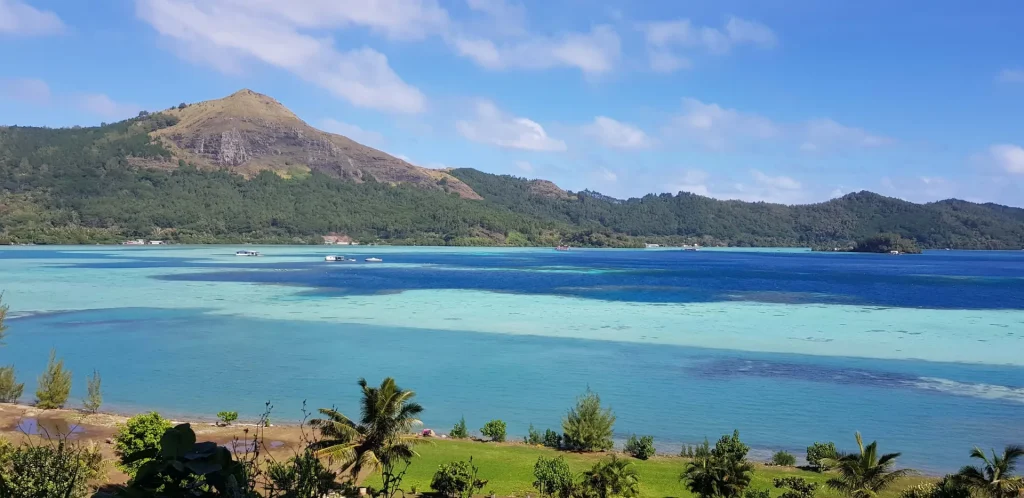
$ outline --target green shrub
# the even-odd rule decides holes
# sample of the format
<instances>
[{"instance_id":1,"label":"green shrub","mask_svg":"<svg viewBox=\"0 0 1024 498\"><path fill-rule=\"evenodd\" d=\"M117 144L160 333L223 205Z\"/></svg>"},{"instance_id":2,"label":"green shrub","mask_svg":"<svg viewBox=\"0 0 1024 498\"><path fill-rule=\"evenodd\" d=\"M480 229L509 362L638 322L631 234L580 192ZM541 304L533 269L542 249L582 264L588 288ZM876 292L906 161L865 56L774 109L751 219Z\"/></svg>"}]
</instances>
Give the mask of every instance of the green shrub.
<instances>
[{"instance_id":1,"label":"green shrub","mask_svg":"<svg viewBox=\"0 0 1024 498\"><path fill-rule=\"evenodd\" d=\"M627 441L624 448L625 452L635 458L642 460L646 460L655 454L654 441L653 436L643 436L639 438L633 433Z\"/></svg>"},{"instance_id":2,"label":"green shrub","mask_svg":"<svg viewBox=\"0 0 1024 498\"><path fill-rule=\"evenodd\" d=\"M806 459L809 465L814 468L820 470L828 470L823 466L822 461L826 459L838 459L838 452L833 442L822 443L820 442L815 442L807 448Z\"/></svg>"},{"instance_id":3,"label":"green shrub","mask_svg":"<svg viewBox=\"0 0 1024 498\"><path fill-rule=\"evenodd\" d=\"M570 498L576 485L574 476L563 457L559 456L555 458L539 457L535 464L533 474L535 478L533 485L543 496L561 498Z\"/></svg>"},{"instance_id":4,"label":"green shrub","mask_svg":"<svg viewBox=\"0 0 1024 498\"><path fill-rule=\"evenodd\" d=\"M306 451L301 454L295 456L284 462L273 461L268 463L266 471L270 485L267 491L269 496L289 498L317 497L326 495L328 491L332 489L337 474L326 467L312 451Z\"/></svg>"},{"instance_id":5,"label":"green shrub","mask_svg":"<svg viewBox=\"0 0 1024 498\"><path fill-rule=\"evenodd\" d=\"M733 435L723 435L715 445L711 453L713 457L721 460L736 461L744 461L750 448L739 439L739 430L734 430Z\"/></svg>"},{"instance_id":6,"label":"green shrub","mask_svg":"<svg viewBox=\"0 0 1024 498\"><path fill-rule=\"evenodd\" d=\"M774 478L773 483L774 487L784 490L779 498L813 498L818 487L818 483L809 482L802 478L789 476L791 477Z\"/></svg>"},{"instance_id":7,"label":"green shrub","mask_svg":"<svg viewBox=\"0 0 1024 498\"><path fill-rule=\"evenodd\" d=\"M458 439L464 439L469 437L466 423L464 417L462 417L459 422L455 424L450 433L450 437Z\"/></svg>"},{"instance_id":8,"label":"green shrub","mask_svg":"<svg viewBox=\"0 0 1024 498\"><path fill-rule=\"evenodd\" d=\"M530 445L542 445L544 441L543 436L538 432L531 423L528 430L528 436L524 437L524 443Z\"/></svg>"},{"instance_id":9,"label":"green shrub","mask_svg":"<svg viewBox=\"0 0 1024 498\"><path fill-rule=\"evenodd\" d=\"M679 455L680 457L693 459L695 458L698 446L684 444L681 448Z\"/></svg>"},{"instance_id":10,"label":"green shrub","mask_svg":"<svg viewBox=\"0 0 1024 498\"><path fill-rule=\"evenodd\" d=\"M51 497L74 498L84 498L90 495L88 485L89 481L99 476L103 459L96 447L86 447L62 438L37 445L27 443L15 448L9 444L0 445L0 496L19 498Z\"/></svg>"},{"instance_id":11,"label":"green shrub","mask_svg":"<svg viewBox=\"0 0 1024 498\"><path fill-rule=\"evenodd\" d=\"M486 423L484 427L480 429L481 434L496 442L504 442L506 438L506 423L498 419L494 419Z\"/></svg>"},{"instance_id":12,"label":"green shrub","mask_svg":"<svg viewBox=\"0 0 1024 498\"><path fill-rule=\"evenodd\" d=\"M86 411L93 413L97 413L102 403L101 382L101 378L97 371L94 370L93 375L87 379L87 396L83 402L83 406Z\"/></svg>"},{"instance_id":13,"label":"green shrub","mask_svg":"<svg viewBox=\"0 0 1024 498\"><path fill-rule=\"evenodd\" d=\"M229 425L238 419L238 411L222 411L217 413L217 418L225 425Z\"/></svg>"},{"instance_id":14,"label":"green shrub","mask_svg":"<svg viewBox=\"0 0 1024 498\"><path fill-rule=\"evenodd\" d=\"M747 488L743 494L743 498L770 498L770 491L767 489L763 489Z\"/></svg>"},{"instance_id":15,"label":"green shrub","mask_svg":"<svg viewBox=\"0 0 1024 498\"><path fill-rule=\"evenodd\" d=\"M599 396L588 389L586 393L578 398L576 406L570 409L563 421L563 427L564 433L563 444L570 449L587 452L609 450L614 446L612 439L615 417L610 409L602 409Z\"/></svg>"},{"instance_id":16,"label":"green shrub","mask_svg":"<svg viewBox=\"0 0 1024 498\"><path fill-rule=\"evenodd\" d=\"M128 419L124 425L119 426L114 436L114 450L119 459L118 467L130 476L134 476L138 470L147 460L138 460L130 463L129 458L136 453L146 450L159 450L161 439L165 432L172 427L171 423L155 412L133 416Z\"/></svg>"},{"instance_id":17,"label":"green shrub","mask_svg":"<svg viewBox=\"0 0 1024 498\"><path fill-rule=\"evenodd\" d=\"M778 466L786 466L790 467L796 465L796 457L793 455L783 450L781 450L774 453L771 459L770 464Z\"/></svg>"},{"instance_id":18,"label":"green shrub","mask_svg":"<svg viewBox=\"0 0 1024 498\"><path fill-rule=\"evenodd\" d=\"M57 360L55 350L51 350L47 368L39 377L36 395L36 406L42 409L56 409L63 408L69 396L71 388L71 371L65 369L63 360Z\"/></svg>"},{"instance_id":19,"label":"green shrub","mask_svg":"<svg viewBox=\"0 0 1024 498\"><path fill-rule=\"evenodd\" d=\"M469 461L456 461L442 464L433 476L430 486L441 495L451 498L470 498L474 492L483 488L487 482L477 479L479 469L472 463L472 456Z\"/></svg>"},{"instance_id":20,"label":"green shrub","mask_svg":"<svg viewBox=\"0 0 1024 498\"><path fill-rule=\"evenodd\" d=\"M555 449L559 449L562 447L562 443L563 439L562 435L550 429L546 429L543 437L542 444L547 447Z\"/></svg>"},{"instance_id":21,"label":"green shrub","mask_svg":"<svg viewBox=\"0 0 1024 498\"><path fill-rule=\"evenodd\" d=\"M24 383L18 383L16 377L14 366L10 366L0 367L0 402L5 403L16 403L22 395L24 390Z\"/></svg>"}]
</instances>

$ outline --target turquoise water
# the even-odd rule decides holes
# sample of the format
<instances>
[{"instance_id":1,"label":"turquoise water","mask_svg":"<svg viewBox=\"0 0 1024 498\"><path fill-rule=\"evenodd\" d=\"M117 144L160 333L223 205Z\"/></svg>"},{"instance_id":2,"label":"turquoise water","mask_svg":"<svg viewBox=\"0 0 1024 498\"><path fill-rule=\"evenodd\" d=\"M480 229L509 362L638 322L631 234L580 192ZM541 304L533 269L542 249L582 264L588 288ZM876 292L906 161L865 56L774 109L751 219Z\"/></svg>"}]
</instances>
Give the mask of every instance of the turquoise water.
<instances>
[{"instance_id":1,"label":"turquoise water","mask_svg":"<svg viewBox=\"0 0 1024 498\"><path fill-rule=\"evenodd\" d=\"M917 257L817 254L800 251L587 251L448 249L266 247L261 258L237 258L232 247L103 248L13 248L0 250L0 284L14 316L7 347L0 349L0 363L15 362L23 379L35 379L49 349L56 346L79 380L74 395L82 395L85 376L95 367L103 373L108 406L128 412L154 408L170 414L208 416L228 408L253 417L271 400L277 419L298 419L301 403L354 410L358 376L374 382L389 374L420 394L426 426L445 432L463 414L472 428L494 417L507 421L511 433L524 434L528 425L556 428L565 410L589 385L618 414L617 435L652 434L664 452L736 429L763 455L774 448L801 452L813 440L831 440L850 448L855 429L880 442L886 451L903 451L902 463L936 473L963 465L970 446L994 447L1024 441L1024 253L937 252ZM383 264L327 264L322 256L340 251L360 259L380 255Z\"/></svg>"}]
</instances>

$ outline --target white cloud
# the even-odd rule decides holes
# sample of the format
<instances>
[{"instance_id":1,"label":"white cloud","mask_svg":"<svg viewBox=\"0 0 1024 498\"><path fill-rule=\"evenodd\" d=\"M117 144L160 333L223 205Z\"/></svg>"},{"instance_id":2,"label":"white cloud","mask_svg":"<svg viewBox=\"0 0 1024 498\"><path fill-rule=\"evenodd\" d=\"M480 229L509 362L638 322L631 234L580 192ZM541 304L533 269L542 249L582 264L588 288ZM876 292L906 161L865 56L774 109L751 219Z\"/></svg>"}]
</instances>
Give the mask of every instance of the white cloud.
<instances>
[{"instance_id":1,"label":"white cloud","mask_svg":"<svg viewBox=\"0 0 1024 498\"><path fill-rule=\"evenodd\" d=\"M635 149L646 148L652 146L652 141L644 131L634 125L621 122L605 116L597 116L592 123L583 127L584 134L594 138L606 147L624 149Z\"/></svg>"},{"instance_id":2,"label":"white cloud","mask_svg":"<svg viewBox=\"0 0 1024 498\"><path fill-rule=\"evenodd\" d=\"M490 26L483 28L499 35L522 35L527 33L526 26L526 10L524 5L517 3L513 4L502 0L466 0L467 5L471 10L485 14L492 21Z\"/></svg>"},{"instance_id":3,"label":"white cloud","mask_svg":"<svg viewBox=\"0 0 1024 498\"><path fill-rule=\"evenodd\" d=\"M1016 174L1024 174L1024 150L1021 146L1010 144L998 144L990 147L988 151L989 159L999 168L1007 173Z\"/></svg>"},{"instance_id":4,"label":"white cloud","mask_svg":"<svg viewBox=\"0 0 1024 498\"><path fill-rule=\"evenodd\" d=\"M792 178L785 176L770 176L758 170L755 169L750 171L756 183L762 186L775 189L788 190L798 190L801 188L801 184Z\"/></svg>"},{"instance_id":5,"label":"white cloud","mask_svg":"<svg viewBox=\"0 0 1024 498\"><path fill-rule=\"evenodd\" d=\"M76 97L75 102L78 107L85 111L105 118L121 120L136 116L143 109L139 106L134 104L122 103L116 102L106 95L98 94L86 94Z\"/></svg>"},{"instance_id":6,"label":"white cloud","mask_svg":"<svg viewBox=\"0 0 1024 498\"><path fill-rule=\"evenodd\" d=\"M478 142L507 148L536 151L565 151L567 147L564 141L550 137L539 123L526 118L513 116L503 112L492 102L485 100L479 100L475 106L473 119L459 120L456 124L457 130L467 139Z\"/></svg>"},{"instance_id":7,"label":"white cloud","mask_svg":"<svg viewBox=\"0 0 1024 498\"><path fill-rule=\"evenodd\" d=\"M708 104L692 98L683 98L684 113L673 119L672 130L693 139L710 148L718 150L725 148L730 142L743 138L766 139L776 137L782 133L781 128L771 120L755 114L744 113L734 109L725 108L713 103Z\"/></svg>"},{"instance_id":8,"label":"white cloud","mask_svg":"<svg viewBox=\"0 0 1024 498\"><path fill-rule=\"evenodd\" d=\"M674 53L674 49L702 50L708 53L719 55L728 54L735 46L750 45L762 48L773 48L777 43L777 38L771 29L760 23L731 16L722 29L704 26L696 26L688 19L644 23L639 26L644 33L648 51L649 61L653 70L660 72L669 72L690 67L689 60Z\"/></svg>"},{"instance_id":9,"label":"white cloud","mask_svg":"<svg viewBox=\"0 0 1024 498\"><path fill-rule=\"evenodd\" d=\"M618 179L618 175L614 172L607 168L600 168L595 172L599 179L602 181L610 183L616 182Z\"/></svg>"},{"instance_id":10,"label":"white cloud","mask_svg":"<svg viewBox=\"0 0 1024 498\"><path fill-rule=\"evenodd\" d=\"M0 96L14 100L26 101L38 104L44 104L49 103L51 96L50 88L46 82L38 79L21 78L21 79L0 80Z\"/></svg>"},{"instance_id":11,"label":"white cloud","mask_svg":"<svg viewBox=\"0 0 1024 498\"><path fill-rule=\"evenodd\" d=\"M683 173L676 182L668 184L667 188L670 193L687 192L707 197L713 197L706 182L710 176L707 172L697 169L687 169Z\"/></svg>"},{"instance_id":12,"label":"white cloud","mask_svg":"<svg viewBox=\"0 0 1024 498\"><path fill-rule=\"evenodd\" d=\"M805 128L805 141L801 144L800 149L806 152L814 152L847 148L872 148L893 144L895 140L883 136L872 134L862 129L845 126L831 119L824 118L807 121Z\"/></svg>"},{"instance_id":13,"label":"white cloud","mask_svg":"<svg viewBox=\"0 0 1024 498\"><path fill-rule=\"evenodd\" d=\"M929 202L941 199L947 199L956 196L959 190L958 185L947 178L935 176L920 176L892 177L886 176L881 179L880 183L884 194L913 202Z\"/></svg>"},{"instance_id":14,"label":"white cloud","mask_svg":"<svg viewBox=\"0 0 1024 498\"><path fill-rule=\"evenodd\" d=\"M41 11L20 0L0 0L0 34L5 34L23 36L38 36L59 34L65 31L65 25L57 15L51 11Z\"/></svg>"},{"instance_id":15,"label":"white cloud","mask_svg":"<svg viewBox=\"0 0 1024 498\"><path fill-rule=\"evenodd\" d=\"M351 26L364 27L392 39L401 40L419 40L429 35L443 33L449 28L450 21L447 11L435 0L295 0L284 2L277 0L213 0L209 3L218 3L223 6L225 14L240 11L254 17L276 19L285 24L303 28L345 28Z\"/></svg>"},{"instance_id":16,"label":"white cloud","mask_svg":"<svg viewBox=\"0 0 1024 498\"><path fill-rule=\"evenodd\" d=\"M526 173L532 173L535 169L533 165L529 162L525 161L516 161L515 164L516 168Z\"/></svg>"},{"instance_id":17,"label":"white cloud","mask_svg":"<svg viewBox=\"0 0 1024 498\"><path fill-rule=\"evenodd\" d=\"M137 0L137 14L174 45L178 54L194 62L205 64L223 72L237 72L244 61L256 60L288 71L327 90L357 106L404 113L422 112L426 105L424 95L416 88L404 82L391 68L385 55L367 47L346 51L337 51L330 40L301 32L303 28L358 24L381 30L394 36L414 36L420 28L410 18L388 19L385 14L399 11L398 6L429 5L425 2L395 0L371 2L309 0L287 3L290 12L282 12L284 3L258 0L253 4L239 0ZM354 7L345 13L339 6ZM415 10L420 16L425 11Z\"/></svg>"},{"instance_id":18,"label":"white cloud","mask_svg":"<svg viewBox=\"0 0 1024 498\"><path fill-rule=\"evenodd\" d=\"M595 26L589 33L570 33L552 37L532 35L508 41L496 42L488 38L462 35L455 37L452 42L458 54L471 59L479 65L489 69L545 69L557 67L569 67L576 68L587 74L601 74L612 70L621 53L621 42L619 36L609 25Z\"/></svg>"},{"instance_id":19,"label":"white cloud","mask_svg":"<svg viewBox=\"0 0 1024 498\"><path fill-rule=\"evenodd\" d=\"M1024 69L1004 69L998 74L997 80L1004 83L1024 83Z\"/></svg>"},{"instance_id":20,"label":"white cloud","mask_svg":"<svg viewBox=\"0 0 1024 498\"><path fill-rule=\"evenodd\" d=\"M325 118L320 121L320 128L325 131L344 136L362 144L377 147L383 145L385 141L384 136L380 133L373 131L366 130L356 125L342 122L331 118Z\"/></svg>"}]
</instances>

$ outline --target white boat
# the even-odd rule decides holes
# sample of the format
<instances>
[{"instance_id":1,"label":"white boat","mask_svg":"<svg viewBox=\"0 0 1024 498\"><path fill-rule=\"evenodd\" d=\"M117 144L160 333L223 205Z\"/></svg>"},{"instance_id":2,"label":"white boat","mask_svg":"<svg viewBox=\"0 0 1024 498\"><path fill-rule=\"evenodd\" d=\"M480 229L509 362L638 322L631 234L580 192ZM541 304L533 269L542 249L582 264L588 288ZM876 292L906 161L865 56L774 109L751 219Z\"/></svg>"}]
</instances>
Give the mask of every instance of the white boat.
<instances>
[{"instance_id":1,"label":"white boat","mask_svg":"<svg viewBox=\"0 0 1024 498\"><path fill-rule=\"evenodd\" d=\"M260 253L256 251L246 250L238 250L240 251L236 251L235 255L238 256L260 256Z\"/></svg>"},{"instance_id":2,"label":"white boat","mask_svg":"<svg viewBox=\"0 0 1024 498\"><path fill-rule=\"evenodd\" d=\"M325 261L330 262L342 262L346 261L345 257L341 255L329 255L325 257Z\"/></svg>"},{"instance_id":3,"label":"white boat","mask_svg":"<svg viewBox=\"0 0 1024 498\"><path fill-rule=\"evenodd\" d=\"M379 258L374 257L370 257L365 259L366 262L382 262L383 260Z\"/></svg>"}]
</instances>

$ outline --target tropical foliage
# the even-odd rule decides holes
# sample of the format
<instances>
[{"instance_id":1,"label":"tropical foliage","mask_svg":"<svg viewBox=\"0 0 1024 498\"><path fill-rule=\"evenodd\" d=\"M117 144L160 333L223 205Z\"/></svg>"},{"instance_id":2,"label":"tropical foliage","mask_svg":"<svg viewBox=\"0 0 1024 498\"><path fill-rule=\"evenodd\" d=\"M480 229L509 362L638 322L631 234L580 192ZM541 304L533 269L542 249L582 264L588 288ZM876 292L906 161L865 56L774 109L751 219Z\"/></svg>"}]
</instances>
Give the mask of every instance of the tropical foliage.
<instances>
[{"instance_id":1,"label":"tropical foliage","mask_svg":"<svg viewBox=\"0 0 1024 498\"><path fill-rule=\"evenodd\" d=\"M66 435L50 440L45 440L38 444L30 442L16 447L0 439L0 496L7 498L83 498L90 495L89 482L101 473L102 456L97 446L87 446L68 441Z\"/></svg>"},{"instance_id":2,"label":"tropical foliage","mask_svg":"<svg viewBox=\"0 0 1024 498\"><path fill-rule=\"evenodd\" d=\"M362 391L360 418L354 421L334 409L323 408L318 411L326 418L312 419L309 424L318 429L323 439L311 445L319 456L329 456L339 463L354 481L365 472L380 471L383 481L381 495L391 498L398 491L404 472L415 453L412 447L418 440L412 433L414 426L420 423L417 417L424 409L413 400L416 392L400 389L391 377L383 379L379 387L369 386L365 379L359 379L358 384Z\"/></svg>"},{"instance_id":3,"label":"tropical foliage","mask_svg":"<svg viewBox=\"0 0 1024 498\"><path fill-rule=\"evenodd\" d=\"M859 452L843 454L835 459L825 459L821 463L833 469L837 475L827 481L828 487L841 493L850 498L874 498L882 491L889 487L899 479L908 475L911 471L904 469L894 470L899 453L879 454L876 441L865 446L859 431L855 436Z\"/></svg>"},{"instance_id":4,"label":"tropical foliage","mask_svg":"<svg viewBox=\"0 0 1024 498\"><path fill-rule=\"evenodd\" d=\"M971 452L970 457L981 461L978 465L963 467L955 477L958 481L980 495L989 498L1014 498L1024 491L1024 478L1013 475L1017 464L1024 456L1024 446L1011 445L1004 448L1002 453L998 454L993 450L990 455L986 455L984 451L976 447Z\"/></svg>"},{"instance_id":5,"label":"tropical foliage","mask_svg":"<svg viewBox=\"0 0 1024 498\"><path fill-rule=\"evenodd\" d=\"M837 459L839 455L834 442L814 442L811 446L807 447L806 454L806 459L809 465L813 468L820 470L824 469L822 462L829 461Z\"/></svg>"},{"instance_id":6,"label":"tropical foliage","mask_svg":"<svg viewBox=\"0 0 1024 498\"><path fill-rule=\"evenodd\" d=\"M450 437L459 439L463 439L468 438L468 432L464 416L462 417L459 422L455 424L450 432Z\"/></svg>"},{"instance_id":7,"label":"tropical foliage","mask_svg":"<svg viewBox=\"0 0 1024 498\"><path fill-rule=\"evenodd\" d=\"M770 462L772 465L783 466L794 466L796 463L796 457L793 455L783 450L779 450L773 454Z\"/></svg>"},{"instance_id":8,"label":"tropical foliage","mask_svg":"<svg viewBox=\"0 0 1024 498\"><path fill-rule=\"evenodd\" d=\"M166 431L172 427L171 423L156 412L151 412L130 417L124 424L119 426L113 438L114 444L114 452L119 458L118 467L129 476L133 476L146 461L145 459L133 458L133 456L147 451L154 453L160 449L161 439Z\"/></svg>"},{"instance_id":9,"label":"tropical foliage","mask_svg":"<svg viewBox=\"0 0 1024 498\"><path fill-rule=\"evenodd\" d=\"M83 401L83 408L87 411L93 413L97 413L102 404L101 378L98 372L94 369L92 376L87 378L87 393L86 397Z\"/></svg>"},{"instance_id":10,"label":"tropical foliage","mask_svg":"<svg viewBox=\"0 0 1024 498\"><path fill-rule=\"evenodd\" d=\"M615 417L610 408L602 408L600 398L597 394L588 389L586 393L579 397L575 406L569 410L563 421L563 445L571 449L590 452L607 450L613 447L612 437L614 432Z\"/></svg>"},{"instance_id":11,"label":"tropical foliage","mask_svg":"<svg viewBox=\"0 0 1024 498\"><path fill-rule=\"evenodd\" d=\"M489 438L495 442L504 442L506 438L506 424L504 421L495 419L488 422L480 429L480 433L484 436Z\"/></svg>"},{"instance_id":12,"label":"tropical foliage","mask_svg":"<svg viewBox=\"0 0 1024 498\"><path fill-rule=\"evenodd\" d=\"M595 464L591 469L583 473L581 484L583 488L596 498L609 498L613 497L632 498L640 495L640 478L635 466L628 460L620 458L616 455L611 455Z\"/></svg>"},{"instance_id":13,"label":"tropical foliage","mask_svg":"<svg viewBox=\"0 0 1024 498\"><path fill-rule=\"evenodd\" d=\"M654 440L652 436L643 436L638 438L634 433L626 442L624 446L624 451L635 458L642 460L646 460L655 454Z\"/></svg>"},{"instance_id":14,"label":"tropical foliage","mask_svg":"<svg viewBox=\"0 0 1024 498\"><path fill-rule=\"evenodd\" d=\"M750 483L753 468L746 458L749 447L740 441L738 430L731 435L722 436L712 449L707 441L692 450L693 458L687 465L681 477L691 492L703 498L719 497L724 498L736 498L742 496Z\"/></svg>"},{"instance_id":15,"label":"tropical foliage","mask_svg":"<svg viewBox=\"0 0 1024 498\"><path fill-rule=\"evenodd\" d=\"M24 390L24 383L17 382L16 374L14 365L0 367L0 403L16 403L22 395Z\"/></svg>"},{"instance_id":16,"label":"tropical foliage","mask_svg":"<svg viewBox=\"0 0 1024 498\"><path fill-rule=\"evenodd\" d=\"M533 486L544 496L556 498L570 498L576 486L575 478L570 469L568 464L562 456L551 458L539 457L534 466L533 474L535 479Z\"/></svg>"},{"instance_id":17,"label":"tropical foliage","mask_svg":"<svg viewBox=\"0 0 1024 498\"><path fill-rule=\"evenodd\" d=\"M442 464L434 475L430 487L443 496L450 498L469 498L477 491L483 488L488 482L478 478L479 469L473 464L472 457L467 461L458 461Z\"/></svg>"}]
</instances>

